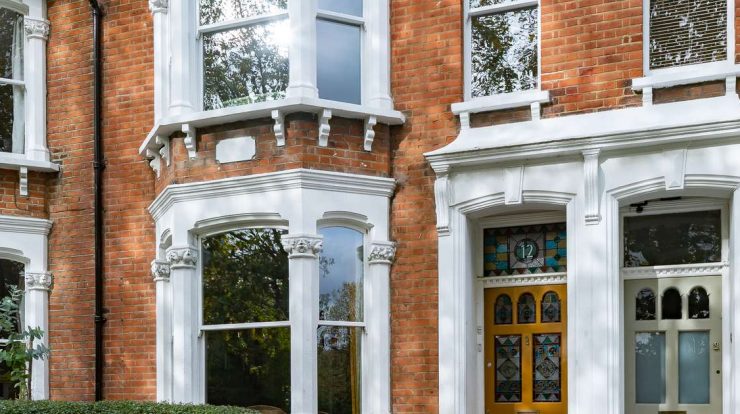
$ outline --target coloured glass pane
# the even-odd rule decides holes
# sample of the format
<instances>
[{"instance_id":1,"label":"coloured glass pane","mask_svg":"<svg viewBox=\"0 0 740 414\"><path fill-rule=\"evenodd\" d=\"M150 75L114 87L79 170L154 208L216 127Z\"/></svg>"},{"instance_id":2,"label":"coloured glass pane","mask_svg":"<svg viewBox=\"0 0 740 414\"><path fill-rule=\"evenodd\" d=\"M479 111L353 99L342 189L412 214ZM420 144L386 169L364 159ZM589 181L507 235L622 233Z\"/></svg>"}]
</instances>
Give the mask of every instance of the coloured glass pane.
<instances>
[{"instance_id":1,"label":"coloured glass pane","mask_svg":"<svg viewBox=\"0 0 740 414\"><path fill-rule=\"evenodd\" d=\"M321 229L320 233L323 237L323 249L320 257L319 300L319 320L342 321L354 322L363 320L364 253L363 248L364 241L363 234L358 231L344 227L330 227Z\"/></svg>"},{"instance_id":2,"label":"coloured glass pane","mask_svg":"<svg viewBox=\"0 0 740 414\"><path fill-rule=\"evenodd\" d=\"M661 314L661 319L682 319L682 299L678 290L674 288L669 288L664 291L662 299Z\"/></svg>"},{"instance_id":3,"label":"coloured glass pane","mask_svg":"<svg viewBox=\"0 0 740 414\"><path fill-rule=\"evenodd\" d=\"M534 402L560 402L562 393L561 386L561 334L537 334L533 336L534 347L533 345L534 359L533 369L534 385Z\"/></svg>"},{"instance_id":4,"label":"coloured glass pane","mask_svg":"<svg viewBox=\"0 0 740 414\"><path fill-rule=\"evenodd\" d=\"M665 334L661 332L638 332L635 336L635 379L636 403L641 404L661 404L666 402L666 352Z\"/></svg>"},{"instance_id":5,"label":"coloured glass pane","mask_svg":"<svg viewBox=\"0 0 740 414\"><path fill-rule=\"evenodd\" d=\"M495 398L496 402L520 402L522 398L521 352L521 336L515 335L508 335L500 336L496 335L494 339L495 359L496 372L495 377Z\"/></svg>"},{"instance_id":6,"label":"coloured glass pane","mask_svg":"<svg viewBox=\"0 0 740 414\"><path fill-rule=\"evenodd\" d=\"M555 323L561 321L561 305L560 300L556 292L548 292L543 296L541 304L541 318L543 323Z\"/></svg>"},{"instance_id":7,"label":"coloured glass pane","mask_svg":"<svg viewBox=\"0 0 740 414\"><path fill-rule=\"evenodd\" d=\"M719 210L671 214L625 217L624 222L624 267L631 267L719 262L721 258L721 216Z\"/></svg>"},{"instance_id":8,"label":"coloured glass pane","mask_svg":"<svg viewBox=\"0 0 740 414\"><path fill-rule=\"evenodd\" d=\"M511 298L507 295L501 295L496 299L495 310L495 324L499 325L506 324L513 324L513 306Z\"/></svg>"},{"instance_id":9,"label":"coloured glass pane","mask_svg":"<svg viewBox=\"0 0 740 414\"><path fill-rule=\"evenodd\" d=\"M688 297L689 319L710 319L710 303L709 296L706 290L700 286L691 290Z\"/></svg>"},{"instance_id":10,"label":"coloured glass pane","mask_svg":"<svg viewBox=\"0 0 740 414\"><path fill-rule=\"evenodd\" d=\"M283 11L287 11L287 0L200 0L199 6L200 16L200 24L203 25L252 17L274 13Z\"/></svg>"},{"instance_id":11,"label":"coloured glass pane","mask_svg":"<svg viewBox=\"0 0 740 414\"><path fill-rule=\"evenodd\" d=\"M528 293L526 293L521 295L518 301L518 318L517 322L520 324L527 324L536 322L536 308L534 296Z\"/></svg>"},{"instance_id":12,"label":"coloured glass pane","mask_svg":"<svg viewBox=\"0 0 740 414\"><path fill-rule=\"evenodd\" d=\"M636 298L636 312L635 319L639 321L650 320L656 320L656 300L655 293L650 288L645 288L639 292Z\"/></svg>"},{"instance_id":13,"label":"coloured glass pane","mask_svg":"<svg viewBox=\"0 0 740 414\"><path fill-rule=\"evenodd\" d=\"M709 332L705 331L701 332L679 332L679 403L684 404L709 404L710 400L710 355Z\"/></svg>"},{"instance_id":14,"label":"coloured glass pane","mask_svg":"<svg viewBox=\"0 0 740 414\"><path fill-rule=\"evenodd\" d=\"M362 386L361 381L361 342L362 328L358 328L331 326L320 326L317 331L318 409L320 413L333 414L357 414L361 413L360 400Z\"/></svg>"},{"instance_id":15,"label":"coloured glass pane","mask_svg":"<svg viewBox=\"0 0 740 414\"><path fill-rule=\"evenodd\" d=\"M484 229L484 270L485 276L503 276L542 273L563 272L567 271L567 236L565 223L546 224L501 228Z\"/></svg>"}]
</instances>

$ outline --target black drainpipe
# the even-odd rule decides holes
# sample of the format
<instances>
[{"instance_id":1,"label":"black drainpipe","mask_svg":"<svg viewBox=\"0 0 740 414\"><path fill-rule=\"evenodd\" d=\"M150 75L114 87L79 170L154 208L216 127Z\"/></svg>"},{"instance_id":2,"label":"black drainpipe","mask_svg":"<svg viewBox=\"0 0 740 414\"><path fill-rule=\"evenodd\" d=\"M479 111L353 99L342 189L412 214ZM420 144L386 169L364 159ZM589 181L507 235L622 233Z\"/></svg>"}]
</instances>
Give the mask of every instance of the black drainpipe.
<instances>
[{"instance_id":1,"label":"black drainpipe","mask_svg":"<svg viewBox=\"0 0 740 414\"><path fill-rule=\"evenodd\" d=\"M103 12L97 0L89 0L92 11L93 25L93 61L94 91L94 116L93 120L94 138L94 225L95 299L95 397L96 401L102 400L104 358L103 347L103 328L106 321L103 305L103 282L104 278L103 269L104 238L103 233L103 190L102 176L105 166L102 144L102 44L102 22Z\"/></svg>"}]
</instances>

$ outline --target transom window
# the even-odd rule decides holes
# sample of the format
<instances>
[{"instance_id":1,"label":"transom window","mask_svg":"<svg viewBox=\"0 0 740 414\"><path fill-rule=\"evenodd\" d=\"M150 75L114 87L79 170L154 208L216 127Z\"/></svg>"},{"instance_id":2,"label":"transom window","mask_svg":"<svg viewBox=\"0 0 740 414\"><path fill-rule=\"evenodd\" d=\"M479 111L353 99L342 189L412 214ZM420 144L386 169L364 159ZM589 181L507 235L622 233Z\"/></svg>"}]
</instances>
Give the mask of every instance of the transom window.
<instances>
[{"instance_id":1,"label":"transom window","mask_svg":"<svg viewBox=\"0 0 740 414\"><path fill-rule=\"evenodd\" d=\"M539 2L535 0L468 0L466 25L469 35L469 96L473 98L537 89L539 84Z\"/></svg>"},{"instance_id":2,"label":"transom window","mask_svg":"<svg viewBox=\"0 0 740 414\"><path fill-rule=\"evenodd\" d=\"M485 277L543 273L565 272L567 268L567 235L565 223L552 223L502 228L484 229L484 273Z\"/></svg>"},{"instance_id":3,"label":"transom window","mask_svg":"<svg viewBox=\"0 0 740 414\"><path fill-rule=\"evenodd\" d=\"M25 137L24 105L25 85L23 73L24 57L24 15L14 10L3 7L0 2L0 152L24 153Z\"/></svg>"}]
</instances>

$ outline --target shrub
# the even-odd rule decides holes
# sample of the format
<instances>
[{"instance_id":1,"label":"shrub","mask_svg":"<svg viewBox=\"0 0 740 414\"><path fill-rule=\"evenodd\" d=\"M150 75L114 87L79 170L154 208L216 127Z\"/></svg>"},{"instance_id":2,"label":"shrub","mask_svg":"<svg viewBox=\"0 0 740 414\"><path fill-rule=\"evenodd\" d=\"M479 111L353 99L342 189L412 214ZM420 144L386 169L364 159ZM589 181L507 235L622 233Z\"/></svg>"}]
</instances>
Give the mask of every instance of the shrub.
<instances>
[{"instance_id":1,"label":"shrub","mask_svg":"<svg viewBox=\"0 0 740 414\"><path fill-rule=\"evenodd\" d=\"M46 401L0 401L0 413L7 414L260 414L256 411L244 408L223 406L191 405L179 405L163 403L147 402L119 401L81 402Z\"/></svg>"}]
</instances>

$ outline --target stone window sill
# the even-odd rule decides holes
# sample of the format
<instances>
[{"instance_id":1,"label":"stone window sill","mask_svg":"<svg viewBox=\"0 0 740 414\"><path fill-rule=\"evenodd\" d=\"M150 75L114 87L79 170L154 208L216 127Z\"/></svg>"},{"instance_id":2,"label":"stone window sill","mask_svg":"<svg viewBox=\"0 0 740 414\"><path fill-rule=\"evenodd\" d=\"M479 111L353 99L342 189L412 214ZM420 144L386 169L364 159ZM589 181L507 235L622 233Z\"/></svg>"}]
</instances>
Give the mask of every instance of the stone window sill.
<instances>
[{"instance_id":1,"label":"stone window sill","mask_svg":"<svg viewBox=\"0 0 740 414\"><path fill-rule=\"evenodd\" d=\"M469 114L494 111L524 107L530 107L532 112L532 119L540 119L540 104L551 102L549 91L535 90L530 90L496 95L485 97L476 98L463 102L452 104L451 109L454 114L460 116L463 128L469 127Z\"/></svg>"},{"instance_id":2,"label":"stone window sill","mask_svg":"<svg viewBox=\"0 0 740 414\"><path fill-rule=\"evenodd\" d=\"M34 160L27 158L25 154L20 154L0 152L0 169L17 170L19 171L19 192L21 196L28 196L28 171L51 172L57 172L61 169L59 165L48 161Z\"/></svg>"},{"instance_id":3,"label":"stone window sill","mask_svg":"<svg viewBox=\"0 0 740 414\"><path fill-rule=\"evenodd\" d=\"M632 80L632 90L643 92L643 105L652 105L652 90L657 89L715 81L726 80L726 95L736 95L736 79L740 74L740 65L734 64L726 61L724 62L719 62L662 69L651 71L649 75L641 78L636 78Z\"/></svg>"}]
</instances>

